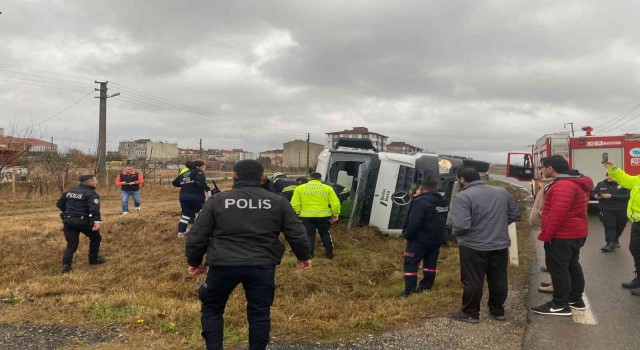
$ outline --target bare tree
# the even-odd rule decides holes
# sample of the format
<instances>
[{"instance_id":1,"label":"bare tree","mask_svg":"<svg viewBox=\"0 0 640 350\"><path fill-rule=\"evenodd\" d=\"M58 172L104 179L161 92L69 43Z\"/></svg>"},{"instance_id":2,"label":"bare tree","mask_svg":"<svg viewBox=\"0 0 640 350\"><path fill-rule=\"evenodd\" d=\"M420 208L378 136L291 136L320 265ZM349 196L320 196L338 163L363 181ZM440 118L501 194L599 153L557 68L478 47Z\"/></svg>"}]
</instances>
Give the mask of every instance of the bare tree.
<instances>
[{"instance_id":1,"label":"bare tree","mask_svg":"<svg viewBox=\"0 0 640 350\"><path fill-rule=\"evenodd\" d=\"M23 129L17 130L17 125L14 117L14 121L11 127L11 130L7 136L0 137L0 146L4 146L7 150L3 152L3 156L0 156L0 173L4 168L16 165L28 155L31 148L30 140L33 138L34 130L33 124Z\"/></svg>"}]
</instances>

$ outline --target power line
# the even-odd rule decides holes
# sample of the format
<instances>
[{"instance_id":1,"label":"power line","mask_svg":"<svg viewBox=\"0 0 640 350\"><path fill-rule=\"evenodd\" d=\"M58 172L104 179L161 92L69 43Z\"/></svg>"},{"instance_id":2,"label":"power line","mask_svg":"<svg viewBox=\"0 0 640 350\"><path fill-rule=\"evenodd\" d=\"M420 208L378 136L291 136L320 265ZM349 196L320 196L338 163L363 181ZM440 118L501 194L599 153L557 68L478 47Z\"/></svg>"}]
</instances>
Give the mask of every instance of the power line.
<instances>
[{"instance_id":1,"label":"power line","mask_svg":"<svg viewBox=\"0 0 640 350\"><path fill-rule=\"evenodd\" d=\"M638 114L633 117L620 125L612 129L610 129L605 133L612 133L614 131L619 129L623 126L634 120L640 116L640 114Z\"/></svg>"},{"instance_id":2,"label":"power line","mask_svg":"<svg viewBox=\"0 0 640 350\"><path fill-rule=\"evenodd\" d=\"M113 98L124 102L155 110L173 114L186 119L206 123L217 123L221 125L237 128L239 127L245 129L248 127L246 125L230 124L226 121L217 121L201 116L178 111L160 106L155 104L121 95ZM278 130L277 131L271 130L261 127L254 127L250 132L260 133L285 135L289 136L300 135L296 133L289 133Z\"/></svg>"},{"instance_id":3,"label":"power line","mask_svg":"<svg viewBox=\"0 0 640 350\"><path fill-rule=\"evenodd\" d=\"M54 89L59 90L69 91L78 92L85 92L85 91L69 89L65 88L56 87L47 85L35 84L24 82L15 81L6 79L0 78L0 81L5 81L13 83L21 84L26 85L36 86Z\"/></svg>"},{"instance_id":4,"label":"power line","mask_svg":"<svg viewBox=\"0 0 640 350\"><path fill-rule=\"evenodd\" d=\"M31 68L5 64L0 63L0 67L2 67L19 70L36 72L42 74L55 75L64 77L68 78L72 78L90 81L94 80L93 78L81 76L62 73L54 72L43 70Z\"/></svg>"},{"instance_id":5,"label":"power line","mask_svg":"<svg viewBox=\"0 0 640 350\"><path fill-rule=\"evenodd\" d=\"M248 127L264 129L277 133L291 135L295 134L298 135L306 135L306 132L301 132L295 131L287 133L283 133L280 129L272 128L267 127L261 124L251 122L247 122L218 115L208 111L196 108L183 104L175 102L130 88L114 82L112 82L113 85L120 87L117 89L122 89L133 95L138 95L139 98L156 100L154 101L170 107L171 109L175 109L186 112L190 114L203 115L208 116L225 121L230 125L235 125L244 128Z\"/></svg>"},{"instance_id":6,"label":"power line","mask_svg":"<svg viewBox=\"0 0 640 350\"><path fill-rule=\"evenodd\" d=\"M251 128L252 132L261 132L293 136L299 136L306 135L306 132L298 131L284 132L279 129L269 127L256 122L248 122L223 116L204 110L193 107L156 96L113 82L111 83L134 98L123 97L120 99L128 103L137 104L147 108L154 108L162 111L180 115L185 118L209 123L214 122L226 126L243 129ZM0 63L0 71L4 71L16 74L21 74L51 80L52 82L33 79L29 79L17 77L0 77L0 81L5 81L19 84L37 86L54 89L77 92L85 92L57 86L43 85L44 84L62 84L81 87L86 87L91 86L69 80L60 79L60 77L68 79L93 80L92 78L76 75L55 72L19 66ZM35 84L24 81L29 81L42 84Z\"/></svg>"},{"instance_id":7,"label":"power line","mask_svg":"<svg viewBox=\"0 0 640 350\"><path fill-rule=\"evenodd\" d=\"M26 128L18 131L15 133L19 133L35 126L42 124L47 121L63 113L73 107L79 103L94 92L93 90L92 90L81 98L69 106L57 113L45 119Z\"/></svg>"},{"instance_id":8,"label":"power line","mask_svg":"<svg viewBox=\"0 0 640 350\"><path fill-rule=\"evenodd\" d=\"M625 118L628 115L637 109L640 108L640 104L638 104L615 118L599 125L594 126L594 130L596 130L598 134L599 133L605 133L607 128L608 129L612 127L618 122ZM602 130L599 129L602 128Z\"/></svg>"},{"instance_id":9,"label":"power line","mask_svg":"<svg viewBox=\"0 0 640 350\"><path fill-rule=\"evenodd\" d=\"M12 79L29 81L45 83L52 83L54 82L32 79L22 78L16 77L0 76L0 78ZM55 83L69 85L86 88L91 86L87 84L82 84L71 82L69 82L60 80L55 82ZM48 79L52 79L54 78L42 77ZM1 69L0 69L1 72L3 70Z\"/></svg>"}]
</instances>

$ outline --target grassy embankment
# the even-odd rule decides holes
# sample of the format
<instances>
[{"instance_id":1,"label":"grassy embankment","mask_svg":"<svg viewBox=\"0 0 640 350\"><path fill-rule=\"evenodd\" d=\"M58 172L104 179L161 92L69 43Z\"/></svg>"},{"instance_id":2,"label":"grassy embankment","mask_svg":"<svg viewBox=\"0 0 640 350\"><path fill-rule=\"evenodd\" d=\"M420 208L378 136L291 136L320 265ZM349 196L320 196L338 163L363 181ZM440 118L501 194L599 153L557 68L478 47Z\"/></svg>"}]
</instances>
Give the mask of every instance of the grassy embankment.
<instances>
[{"instance_id":1,"label":"grassy embankment","mask_svg":"<svg viewBox=\"0 0 640 350\"><path fill-rule=\"evenodd\" d=\"M65 246L54 198L7 200L0 201L0 248L0 298L7 299L0 307L3 323L17 324L24 323L68 325L109 331L118 336L96 346L78 344L78 348L107 349L132 349L153 348L170 349L201 348L197 289L204 278L188 276L183 255L183 240L176 237L176 224L179 214L177 192L171 188L156 186L142 190L143 212L120 216L119 193L113 190L103 197L104 222L102 253L111 259L106 265L95 267L87 265L87 239L83 237L75 259L73 272L63 276L59 274L61 254ZM346 228L346 223L340 222L332 229L337 255L333 261L322 258L320 241L316 244L320 251L312 269L304 271L294 269L295 258L288 252L277 272L277 296L272 312L272 336L277 339L291 341L343 341L359 336L414 324L416 318L424 319L441 316L459 307L461 292L459 279L457 247L442 249L436 284L432 292L401 299L395 298L403 289L402 264L403 240L384 237L373 227ZM229 301L225 318L225 341L227 345L243 343L248 338L243 291L238 287ZM520 268L510 268L510 282L518 288L524 287L527 265L532 252L528 234L528 226L519 224Z\"/></svg>"}]
</instances>

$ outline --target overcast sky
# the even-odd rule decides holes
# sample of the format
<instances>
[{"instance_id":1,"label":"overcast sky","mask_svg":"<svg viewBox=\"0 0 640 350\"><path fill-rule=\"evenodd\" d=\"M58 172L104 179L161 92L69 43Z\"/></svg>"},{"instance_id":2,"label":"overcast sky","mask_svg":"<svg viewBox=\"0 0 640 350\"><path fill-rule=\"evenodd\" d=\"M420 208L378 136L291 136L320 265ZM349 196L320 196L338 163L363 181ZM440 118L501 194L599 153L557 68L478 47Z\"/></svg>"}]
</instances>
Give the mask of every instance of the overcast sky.
<instances>
[{"instance_id":1,"label":"overcast sky","mask_svg":"<svg viewBox=\"0 0 640 350\"><path fill-rule=\"evenodd\" d=\"M116 150L118 141L140 138L175 141L183 148L197 148L201 138L205 148L241 148L253 152L281 148L283 143L311 135L311 141L325 144L325 133L362 126L395 140L438 152L504 163L507 151L522 151L545 133L574 129L590 124L598 135L640 131L640 109L624 114L640 104L639 89L640 2L636 1L378 1L297 1L166 1L158 0L50 1L3 0L0 6L0 127L18 136L34 124L32 135L69 147L95 152L98 134L98 103L95 80L108 82L109 94L122 94L108 100L108 150Z\"/></svg>"}]
</instances>

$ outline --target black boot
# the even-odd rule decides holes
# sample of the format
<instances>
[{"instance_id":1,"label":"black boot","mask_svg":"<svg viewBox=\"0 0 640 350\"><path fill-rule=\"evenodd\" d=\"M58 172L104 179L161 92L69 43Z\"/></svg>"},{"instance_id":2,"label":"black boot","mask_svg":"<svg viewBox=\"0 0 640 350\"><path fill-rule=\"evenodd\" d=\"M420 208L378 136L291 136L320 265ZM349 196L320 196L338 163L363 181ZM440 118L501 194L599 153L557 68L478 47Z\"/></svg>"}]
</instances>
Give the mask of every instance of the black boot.
<instances>
[{"instance_id":1,"label":"black boot","mask_svg":"<svg viewBox=\"0 0 640 350\"><path fill-rule=\"evenodd\" d=\"M640 288L640 276L636 271L635 273L635 278L631 281L627 283L622 283L622 288L633 289Z\"/></svg>"},{"instance_id":2,"label":"black boot","mask_svg":"<svg viewBox=\"0 0 640 350\"><path fill-rule=\"evenodd\" d=\"M72 271L72 266L69 264L70 265L64 264L61 269L61 273L64 274L68 273Z\"/></svg>"},{"instance_id":3,"label":"black boot","mask_svg":"<svg viewBox=\"0 0 640 350\"><path fill-rule=\"evenodd\" d=\"M92 265L96 265L103 264L107 262L107 259L103 257L90 257L89 260L89 264Z\"/></svg>"},{"instance_id":4,"label":"black boot","mask_svg":"<svg viewBox=\"0 0 640 350\"><path fill-rule=\"evenodd\" d=\"M631 294L633 295L640 296L640 288L634 288L636 289L631 289Z\"/></svg>"},{"instance_id":5,"label":"black boot","mask_svg":"<svg viewBox=\"0 0 640 350\"><path fill-rule=\"evenodd\" d=\"M613 243L608 243L600 249L602 250L600 251L605 252L613 252L615 249L615 245L614 247Z\"/></svg>"},{"instance_id":6,"label":"black boot","mask_svg":"<svg viewBox=\"0 0 640 350\"><path fill-rule=\"evenodd\" d=\"M399 296L399 297L404 298L406 298L417 292L414 290L409 290L405 289Z\"/></svg>"}]
</instances>

